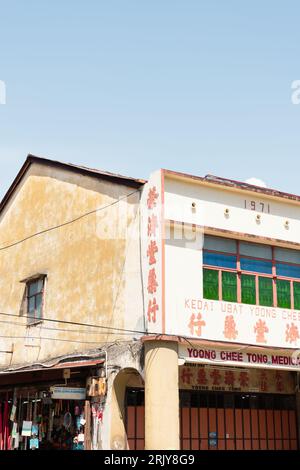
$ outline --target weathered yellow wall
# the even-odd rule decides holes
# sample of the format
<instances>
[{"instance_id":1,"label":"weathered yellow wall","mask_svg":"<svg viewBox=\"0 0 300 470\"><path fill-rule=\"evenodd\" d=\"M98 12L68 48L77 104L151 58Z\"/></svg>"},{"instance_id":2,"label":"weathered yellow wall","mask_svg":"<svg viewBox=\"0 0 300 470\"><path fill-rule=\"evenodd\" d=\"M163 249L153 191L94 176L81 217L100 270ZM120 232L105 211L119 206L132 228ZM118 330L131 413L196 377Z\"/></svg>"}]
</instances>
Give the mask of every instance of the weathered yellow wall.
<instances>
[{"instance_id":1,"label":"weathered yellow wall","mask_svg":"<svg viewBox=\"0 0 300 470\"><path fill-rule=\"evenodd\" d=\"M45 317L121 328L142 324L142 305L139 268L139 239L129 241L114 237L121 222L131 230L136 231L138 226L138 207L139 193L135 193L122 203L122 212L119 204L70 224L37 236L8 249L0 251L0 312L19 314L25 287L21 280L38 273L47 273L44 313ZM135 189L35 163L31 167L0 219L0 248L37 232L73 219L87 212L111 203ZM0 352L0 367L10 363L16 364L43 360L68 353L94 348L102 343L125 337L119 334L103 334L103 330L54 323L45 321L38 325L27 327L24 317L9 317L0 315L0 326L1 336L23 337L27 335L51 339L25 340L21 338L0 338L0 351L14 349L13 356ZM136 288L136 297L128 299L126 285L126 275L130 272L131 281ZM80 330L86 333L71 332L66 330ZM136 254L128 259L128 251ZM73 340L71 342L57 340Z\"/></svg>"}]
</instances>

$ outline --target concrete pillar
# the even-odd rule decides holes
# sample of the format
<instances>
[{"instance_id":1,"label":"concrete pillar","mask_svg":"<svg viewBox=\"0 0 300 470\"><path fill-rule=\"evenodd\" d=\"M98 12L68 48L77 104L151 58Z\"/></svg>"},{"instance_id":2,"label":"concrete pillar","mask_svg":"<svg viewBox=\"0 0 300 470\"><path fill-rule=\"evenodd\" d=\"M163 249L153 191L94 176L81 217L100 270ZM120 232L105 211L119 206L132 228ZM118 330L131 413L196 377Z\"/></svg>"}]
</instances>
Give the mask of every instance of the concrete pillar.
<instances>
[{"instance_id":1,"label":"concrete pillar","mask_svg":"<svg viewBox=\"0 0 300 470\"><path fill-rule=\"evenodd\" d=\"M179 400L178 377L178 346L176 342L164 341L146 340L144 344L145 346L145 450L179 450L180 446L179 437Z\"/></svg>"}]
</instances>

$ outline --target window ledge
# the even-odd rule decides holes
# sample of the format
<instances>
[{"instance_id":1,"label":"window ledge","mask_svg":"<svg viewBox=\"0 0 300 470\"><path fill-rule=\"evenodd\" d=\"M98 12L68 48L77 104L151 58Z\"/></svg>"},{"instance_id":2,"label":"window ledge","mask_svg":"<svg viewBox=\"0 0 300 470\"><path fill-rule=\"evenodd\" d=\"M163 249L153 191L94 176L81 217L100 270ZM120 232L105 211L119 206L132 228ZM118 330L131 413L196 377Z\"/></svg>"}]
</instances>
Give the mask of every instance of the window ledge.
<instances>
[{"instance_id":1,"label":"window ledge","mask_svg":"<svg viewBox=\"0 0 300 470\"><path fill-rule=\"evenodd\" d=\"M26 325L27 329L29 327L35 326L43 322L43 319L39 319L41 320L32 321L31 323L27 323Z\"/></svg>"}]
</instances>

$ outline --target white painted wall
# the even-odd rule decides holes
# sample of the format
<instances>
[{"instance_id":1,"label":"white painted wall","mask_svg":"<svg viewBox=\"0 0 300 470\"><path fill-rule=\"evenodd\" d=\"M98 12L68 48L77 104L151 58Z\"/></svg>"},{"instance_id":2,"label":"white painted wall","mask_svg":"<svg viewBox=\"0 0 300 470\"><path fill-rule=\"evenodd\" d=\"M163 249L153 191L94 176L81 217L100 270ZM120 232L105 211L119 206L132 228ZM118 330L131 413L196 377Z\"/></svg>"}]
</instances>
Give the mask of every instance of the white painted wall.
<instances>
[{"instance_id":1,"label":"white painted wall","mask_svg":"<svg viewBox=\"0 0 300 470\"><path fill-rule=\"evenodd\" d=\"M177 334L189 335L186 326L186 314L183 301L185 296L193 296L197 293L198 297L202 298L202 234L198 234L197 239L194 244L188 241L172 239L166 240L165 251L165 290L166 332L169 334ZM174 233L174 238L179 237L181 230L175 228ZM191 231L186 233L191 235Z\"/></svg>"},{"instance_id":2,"label":"white painted wall","mask_svg":"<svg viewBox=\"0 0 300 470\"><path fill-rule=\"evenodd\" d=\"M187 243L180 237L180 228L176 228L172 239L166 240L165 251L165 281L166 333L194 338L287 348L296 348L300 346L300 341L287 341L286 336L287 328L294 324L300 330L300 312L280 309L259 307L221 302L203 301L202 282L202 239L200 227L195 245ZM174 180L168 177L165 181L165 219L211 227L217 229L238 232L242 239L244 234L270 238L286 242L300 243L300 204L263 197L253 196L244 191L235 192L223 187L213 188L191 182ZM225 321L227 316L233 316L236 326L237 335L235 339L223 337ZM258 343L255 328L260 320L265 321L268 331L265 335L266 343ZM200 321L206 322L202 327L201 334L191 331L190 322L193 314L196 321L199 314L201 315ZM251 201L255 201L257 210L245 209L245 200L247 207L251 207ZM267 208L270 204L270 214L261 212L263 205ZM256 217L257 213L261 213L261 223L257 224ZM229 208L230 214L228 218L224 215L225 208ZM290 222L290 229L284 228L287 218ZM191 228L185 227L186 234L191 233ZM192 202L196 202L196 210L192 210Z\"/></svg>"},{"instance_id":3,"label":"white painted wall","mask_svg":"<svg viewBox=\"0 0 300 470\"><path fill-rule=\"evenodd\" d=\"M269 237L290 242L300 242L300 204L286 201L280 202L275 199L249 194L243 191L238 192L222 187L216 189L204 185L165 178L165 218L184 222L249 234L265 237ZM262 203L266 208L270 205L270 213L261 213ZM255 201L257 210L253 211L249 209L251 205L251 201ZM196 201L196 213L191 210L191 203ZM229 217L225 217L224 211L227 207L230 211ZM291 221L288 231L285 227L285 220ZM261 214L261 223L257 223L256 214ZM244 209L246 200L248 209Z\"/></svg>"}]
</instances>

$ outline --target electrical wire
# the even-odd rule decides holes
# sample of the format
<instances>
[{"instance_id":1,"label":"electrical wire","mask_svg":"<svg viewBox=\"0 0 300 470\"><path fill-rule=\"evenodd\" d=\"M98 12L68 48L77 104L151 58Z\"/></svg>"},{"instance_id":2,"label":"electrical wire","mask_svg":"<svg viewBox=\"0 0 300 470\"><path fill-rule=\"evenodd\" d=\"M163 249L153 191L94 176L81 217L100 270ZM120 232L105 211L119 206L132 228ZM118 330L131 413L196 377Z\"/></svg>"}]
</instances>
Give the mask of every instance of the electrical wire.
<instances>
[{"instance_id":1,"label":"electrical wire","mask_svg":"<svg viewBox=\"0 0 300 470\"><path fill-rule=\"evenodd\" d=\"M65 320L61 320L42 317L41 321L46 321L51 322L68 324L72 325L89 327L109 330L114 331L126 332L130 333L149 334L158 334L156 333L151 333L140 330L134 330L122 328L113 327L101 325L92 324L79 322L74 322ZM0 315L5 316L13 317L17 317L20 318L20 314L11 314L3 312L0 312ZM24 315L26 316L21 316L24 318L37 320L35 316ZM26 325L30 327L30 324Z\"/></svg>"},{"instance_id":2,"label":"electrical wire","mask_svg":"<svg viewBox=\"0 0 300 470\"><path fill-rule=\"evenodd\" d=\"M110 331L116 331L118 335L135 333L145 336L153 336L157 337L161 336L168 337L172 337L177 336L182 342L182 340L187 343L191 346L194 346L193 341L201 340L204 344L208 343L211 347L210 343L214 340L203 338L192 338L181 335L177 335L166 333L162 333L140 330L134 330L114 327L110 327L102 325L90 324L78 322L71 322L71 321L43 318L42 321L46 321L59 323L63 323L80 326L103 329ZM250 347L255 345L246 345L239 343L229 343L230 345L235 347L234 352L242 352ZM55 340L55 338L39 337L19 336L15 338L24 339L32 338L39 339L44 339ZM17 314L11 314L0 312L0 315L15 317L21 317ZM98 333L89 332L85 332L79 329L78 332L93 334L107 334L107 331ZM60 331L75 332L76 330L72 331L72 330L65 329L53 328L53 330ZM272 349L281 351L285 351L285 348L273 346ZM81 342L83 341L79 341L56 339L60 341ZM13 336L1 336L0 334L0 338L13 338ZM37 319L32 316L23 316L23 318L28 318ZM254 346L258 349L264 349L264 346ZM24 326L29 327L34 325L24 324ZM15 324L18 322L8 322L7 323ZM85 342L90 343L96 344L99 342ZM43 326L43 328L48 329L52 329ZM220 341L213 341L218 343ZM20 325L22 324L18 323Z\"/></svg>"},{"instance_id":3,"label":"electrical wire","mask_svg":"<svg viewBox=\"0 0 300 470\"><path fill-rule=\"evenodd\" d=\"M45 340L58 341L72 343L92 344L99 344L99 341L87 341L73 340L56 338L50 337L30 336L20 336L0 335L0 338L7 339L14 339L33 340L31 339L40 340Z\"/></svg>"},{"instance_id":4,"label":"electrical wire","mask_svg":"<svg viewBox=\"0 0 300 470\"><path fill-rule=\"evenodd\" d=\"M48 327L41 324L41 328L42 330L46 330L62 332L79 333L96 335L101 334L107 334L107 332L98 332L82 330L77 330L73 329L63 328ZM30 324L17 322L1 320L0 319L0 323L3 324L15 325L23 327L27 327L31 325ZM124 335L129 335L132 333L130 332L120 332L115 334Z\"/></svg>"},{"instance_id":5,"label":"electrical wire","mask_svg":"<svg viewBox=\"0 0 300 470\"><path fill-rule=\"evenodd\" d=\"M140 190L136 190L126 195L111 203L93 210L85 213L75 218L61 224L56 225L40 231L30 235L22 239L7 245L0 247L0 251L2 251L10 248L20 244L39 235L49 232L73 223L76 222L81 219L97 212L99 212L113 206L126 199L132 195L137 193L141 191Z\"/></svg>"}]
</instances>

